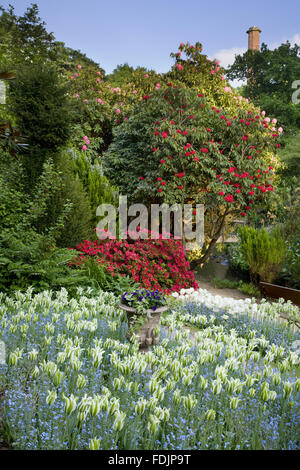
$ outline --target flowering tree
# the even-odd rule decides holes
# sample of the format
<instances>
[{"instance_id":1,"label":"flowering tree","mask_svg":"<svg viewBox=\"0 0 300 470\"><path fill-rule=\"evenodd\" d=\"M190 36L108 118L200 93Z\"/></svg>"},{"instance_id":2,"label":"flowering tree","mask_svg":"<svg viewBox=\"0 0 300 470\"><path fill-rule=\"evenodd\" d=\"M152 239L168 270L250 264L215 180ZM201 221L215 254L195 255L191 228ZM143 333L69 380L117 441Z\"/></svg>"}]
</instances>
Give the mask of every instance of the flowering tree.
<instances>
[{"instance_id":1,"label":"flowering tree","mask_svg":"<svg viewBox=\"0 0 300 470\"><path fill-rule=\"evenodd\" d=\"M218 239L226 222L238 216L244 217L273 192L274 167L277 163L275 155L279 134L275 127L275 123L270 124L260 112L252 108L246 110L239 106L233 112L212 106L203 94L169 83L166 88L154 91L151 95L147 95L135 108L128 120L115 129L113 142L109 149L106 159L106 170L108 175L131 200L146 203L203 203L205 207L206 240L201 261L205 262Z\"/></svg>"},{"instance_id":2,"label":"flowering tree","mask_svg":"<svg viewBox=\"0 0 300 470\"><path fill-rule=\"evenodd\" d=\"M142 68L132 72L131 81L125 84L121 87L112 85L106 78L102 69L96 70L94 67L78 64L75 71L68 73L70 92L77 104L77 119L73 129L73 134L72 141L75 146L87 154L93 163L100 158L110 144L112 139L112 128L127 120L131 110L137 102L141 100L148 93L155 88L160 76L152 71L146 73Z\"/></svg>"}]
</instances>

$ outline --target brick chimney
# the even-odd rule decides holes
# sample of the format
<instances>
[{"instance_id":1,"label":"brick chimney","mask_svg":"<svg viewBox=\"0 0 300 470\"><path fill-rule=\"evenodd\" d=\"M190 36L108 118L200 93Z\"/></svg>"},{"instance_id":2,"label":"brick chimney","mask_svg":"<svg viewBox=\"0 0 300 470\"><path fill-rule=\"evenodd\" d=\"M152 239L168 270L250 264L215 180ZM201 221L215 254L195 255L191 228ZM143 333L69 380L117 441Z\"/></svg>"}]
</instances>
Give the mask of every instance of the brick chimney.
<instances>
[{"instance_id":1,"label":"brick chimney","mask_svg":"<svg viewBox=\"0 0 300 470\"><path fill-rule=\"evenodd\" d=\"M258 51L260 48L260 35L261 31L258 27L254 26L253 25L247 32L248 36L249 34L248 41L248 50Z\"/></svg>"}]
</instances>

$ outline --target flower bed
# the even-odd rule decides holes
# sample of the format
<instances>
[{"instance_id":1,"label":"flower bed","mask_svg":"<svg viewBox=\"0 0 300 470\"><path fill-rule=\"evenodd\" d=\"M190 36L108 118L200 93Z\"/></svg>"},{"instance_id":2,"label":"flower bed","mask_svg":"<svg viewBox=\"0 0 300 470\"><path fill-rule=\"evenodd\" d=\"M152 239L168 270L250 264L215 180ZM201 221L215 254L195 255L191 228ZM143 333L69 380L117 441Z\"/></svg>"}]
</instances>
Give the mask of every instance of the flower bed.
<instances>
[{"instance_id":1,"label":"flower bed","mask_svg":"<svg viewBox=\"0 0 300 470\"><path fill-rule=\"evenodd\" d=\"M178 292L173 293L172 296L176 299L185 303L188 302L192 302L201 305L214 312L224 311L230 314L245 313L253 316L257 316L261 319L267 317L275 320L279 320L282 317L287 319L290 323L300 323L300 309L289 301L285 302L283 298L276 302L268 302L264 299L258 304L255 299L237 299L215 295L204 289L196 289L192 288L186 289L182 289Z\"/></svg>"},{"instance_id":2,"label":"flower bed","mask_svg":"<svg viewBox=\"0 0 300 470\"><path fill-rule=\"evenodd\" d=\"M68 298L67 291L63 290L55 295L47 292L33 296L29 290L26 294L17 293L11 298L0 294L0 340L5 342L7 350L7 370L0 372L0 382L5 395L1 404L6 438L10 438L17 449L264 449L296 449L299 442L297 435L297 418L300 406L299 398L300 380L295 377L295 369L300 358L285 348L264 340L253 332L248 338L242 337L234 330L226 330L223 324L202 326L193 339L183 327L185 316L176 314L177 308L185 308L184 304L175 304L174 314L167 317L168 329L162 329L160 344L144 354L138 354L138 344L129 344L125 339L126 327L122 313L117 307L118 299L111 294L101 292L97 298L90 298L84 292L78 300ZM198 312L195 316L206 317Z\"/></svg>"},{"instance_id":3,"label":"flower bed","mask_svg":"<svg viewBox=\"0 0 300 470\"><path fill-rule=\"evenodd\" d=\"M152 290L158 290L168 294L175 291L179 291L181 288L198 287L189 263L185 258L184 251L180 240L175 240L172 238L164 240L160 234L160 239L122 240L107 240L91 242L86 240L81 244L77 246L78 256L75 261L79 264L82 263L87 256L92 256L100 263L104 264L109 272L114 276L118 273L122 275L128 275L143 287Z\"/></svg>"}]
</instances>

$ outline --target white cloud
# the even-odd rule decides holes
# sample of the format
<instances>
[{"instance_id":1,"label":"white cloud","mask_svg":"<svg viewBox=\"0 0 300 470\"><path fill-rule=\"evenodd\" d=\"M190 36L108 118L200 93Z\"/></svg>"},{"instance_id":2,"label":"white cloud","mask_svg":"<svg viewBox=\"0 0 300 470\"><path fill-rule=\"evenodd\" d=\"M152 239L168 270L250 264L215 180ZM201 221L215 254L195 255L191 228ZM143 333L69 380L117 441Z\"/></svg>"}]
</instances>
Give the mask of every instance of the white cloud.
<instances>
[{"instance_id":1,"label":"white cloud","mask_svg":"<svg viewBox=\"0 0 300 470\"><path fill-rule=\"evenodd\" d=\"M244 48L234 47L230 49L223 49L219 51L215 54L215 58L219 60L222 67L226 68L234 63L235 57L237 55L241 55L245 53L247 49Z\"/></svg>"},{"instance_id":2,"label":"white cloud","mask_svg":"<svg viewBox=\"0 0 300 470\"><path fill-rule=\"evenodd\" d=\"M292 41L290 41L292 45L295 45L296 44L300 46L300 34L295 34L291 40Z\"/></svg>"},{"instance_id":3,"label":"white cloud","mask_svg":"<svg viewBox=\"0 0 300 470\"><path fill-rule=\"evenodd\" d=\"M219 60L221 66L225 68L226 68L234 63L236 54L237 55L243 55L246 51L247 49L239 47L234 47L230 49L223 49L214 54L214 58L218 60ZM239 87L245 83L244 81L234 80L233 81L229 81L230 85L235 88Z\"/></svg>"}]
</instances>

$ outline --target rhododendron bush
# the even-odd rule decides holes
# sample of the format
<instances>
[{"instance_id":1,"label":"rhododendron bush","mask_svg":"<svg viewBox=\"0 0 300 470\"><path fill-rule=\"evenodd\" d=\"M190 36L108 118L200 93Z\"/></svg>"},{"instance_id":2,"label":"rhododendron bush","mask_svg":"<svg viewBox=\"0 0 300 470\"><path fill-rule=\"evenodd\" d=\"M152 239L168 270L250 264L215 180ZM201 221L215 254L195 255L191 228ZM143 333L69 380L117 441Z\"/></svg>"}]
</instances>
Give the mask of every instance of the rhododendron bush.
<instances>
[{"instance_id":1,"label":"rhododendron bush","mask_svg":"<svg viewBox=\"0 0 300 470\"><path fill-rule=\"evenodd\" d=\"M173 238L164 241L161 237L156 240L130 240L98 240L94 242L86 240L81 244L76 247L78 254L74 262L77 264L84 264L84 260L89 256L93 257L97 262L106 266L108 272L114 276L117 274L128 275L136 282L142 286L153 290L157 289L167 294L178 291L182 288L192 287L197 288L198 286L188 263L185 258L184 251L180 240L176 240Z\"/></svg>"},{"instance_id":2,"label":"rhododendron bush","mask_svg":"<svg viewBox=\"0 0 300 470\"><path fill-rule=\"evenodd\" d=\"M276 152L279 134L274 125L270 126L259 110L247 110L237 107L234 112L212 106L201 93L179 87L170 83L165 89L155 91L145 100L137 105L129 120L115 129L113 142L109 149L105 162L107 173L123 194L127 194L131 200L150 204L157 203L204 203L205 209L206 244L202 261L204 262L220 235L225 223L237 217L245 217L247 213L266 203L272 194L274 181L274 169L277 165Z\"/></svg>"}]
</instances>

